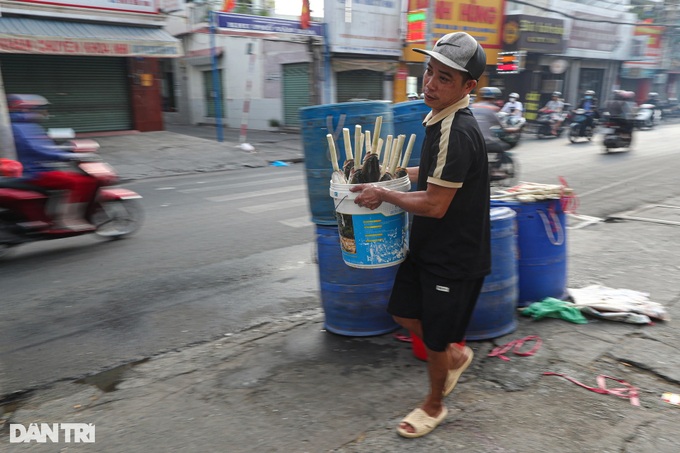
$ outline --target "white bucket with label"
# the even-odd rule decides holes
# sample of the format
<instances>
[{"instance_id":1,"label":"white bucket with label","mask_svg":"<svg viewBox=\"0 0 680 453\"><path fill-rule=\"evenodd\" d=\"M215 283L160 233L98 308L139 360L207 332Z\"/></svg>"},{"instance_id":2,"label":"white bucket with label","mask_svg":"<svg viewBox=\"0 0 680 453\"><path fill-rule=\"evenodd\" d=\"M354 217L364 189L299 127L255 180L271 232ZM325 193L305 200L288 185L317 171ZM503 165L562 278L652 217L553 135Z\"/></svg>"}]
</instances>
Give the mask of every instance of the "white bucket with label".
<instances>
[{"instance_id":1,"label":"white bucket with label","mask_svg":"<svg viewBox=\"0 0 680 453\"><path fill-rule=\"evenodd\" d=\"M408 215L406 211L392 204L383 202L377 209L373 210L359 206L353 202L360 193L350 192L351 184L340 184L331 182L330 194L334 201L343 261L349 266L357 268L382 268L396 265L404 261L408 248ZM374 183L392 190L408 192L411 186L408 175L398 179Z\"/></svg>"}]
</instances>

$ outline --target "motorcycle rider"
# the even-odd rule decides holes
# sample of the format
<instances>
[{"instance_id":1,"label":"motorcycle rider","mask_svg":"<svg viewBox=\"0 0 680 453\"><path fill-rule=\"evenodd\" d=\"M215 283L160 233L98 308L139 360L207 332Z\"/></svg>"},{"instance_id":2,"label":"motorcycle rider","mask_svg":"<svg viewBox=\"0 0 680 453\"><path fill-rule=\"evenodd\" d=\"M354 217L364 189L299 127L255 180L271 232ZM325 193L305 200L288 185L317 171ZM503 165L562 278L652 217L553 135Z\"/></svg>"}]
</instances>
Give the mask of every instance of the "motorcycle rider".
<instances>
[{"instance_id":1,"label":"motorcycle rider","mask_svg":"<svg viewBox=\"0 0 680 453\"><path fill-rule=\"evenodd\" d=\"M475 118L484 137L487 150L487 153L502 153L511 148L511 145L503 141L499 137L499 133L502 133L503 127L497 115L499 109L495 102L501 93L500 89L493 87L483 87L478 90L476 103L468 105ZM496 176L501 177L503 176L491 174L492 178Z\"/></svg>"},{"instance_id":2,"label":"motorcycle rider","mask_svg":"<svg viewBox=\"0 0 680 453\"><path fill-rule=\"evenodd\" d=\"M39 122L47 118L47 107L49 103L44 97L37 95L11 94L6 97L16 149L17 158L23 166L23 179L32 185L49 189L48 212L54 223L54 228L72 231L82 231L95 228L83 218L87 200L87 195L96 190L96 182L87 176L70 171L65 163L74 159L74 154L59 148L53 140L49 138L45 129Z\"/></svg>"},{"instance_id":3,"label":"motorcycle rider","mask_svg":"<svg viewBox=\"0 0 680 453\"><path fill-rule=\"evenodd\" d=\"M581 123L580 135L585 137L586 133L586 128L589 127L593 128L595 119L599 118L598 104L598 100L595 96L595 92L592 90L586 90L583 96L576 107L585 110L585 121Z\"/></svg>"},{"instance_id":4,"label":"motorcycle rider","mask_svg":"<svg viewBox=\"0 0 680 453\"><path fill-rule=\"evenodd\" d=\"M617 125L622 137L630 138L632 141L632 134L634 125L633 118L634 113L631 104L630 99L631 101L635 93L622 90L614 90L614 98L606 103L606 110L609 114L611 121Z\"/></svg>"},{"instance_id":5,"label":"motorcycle rider","mask_svg":"<svg viewBox=\"0 0 680 453\"><path fill-rule=\"evenodd\" d=\"M561 99L562 93L558 91L556 91L551 94L551 100L548 101L543 108L539 109L539 113L540 112L550 113L551 123L551 134L555 136L558 135L557 132L561 125L564 120L562 113L564 107L564 103Z\"/></svg>"},{"instance_id":6,"label":"motorcycle rider","mask_svg":"<svg viewBox=\"0 0 680 453\"><path fill-rule=\"evenodd\" d=\"M501 111L515 116L519 116L519 117L523 116L523 104L519 100L519 94L513 91L508 97L508 102L505 103L501 110Z\"/></svg>"}]
</instances>

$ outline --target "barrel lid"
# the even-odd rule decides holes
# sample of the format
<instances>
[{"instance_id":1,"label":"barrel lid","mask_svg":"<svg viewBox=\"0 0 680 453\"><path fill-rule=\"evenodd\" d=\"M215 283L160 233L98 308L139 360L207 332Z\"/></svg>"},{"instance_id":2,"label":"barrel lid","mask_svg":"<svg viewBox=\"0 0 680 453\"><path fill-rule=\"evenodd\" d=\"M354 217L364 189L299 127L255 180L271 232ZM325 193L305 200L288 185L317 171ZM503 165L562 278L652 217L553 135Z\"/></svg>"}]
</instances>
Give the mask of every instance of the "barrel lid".
<instances>
[{"instance_id":1,"label":"barrel lid","mask_svg":"<svg viewBox=\"0 0 680 453\"><path fill-rule=\"evenodd\" d=\"M492 207L490 210L490 215L491 221L509 219L507 218L512 218L516 216L516 214L514 210L508 207Z\"/></svg>"}]
</instances>

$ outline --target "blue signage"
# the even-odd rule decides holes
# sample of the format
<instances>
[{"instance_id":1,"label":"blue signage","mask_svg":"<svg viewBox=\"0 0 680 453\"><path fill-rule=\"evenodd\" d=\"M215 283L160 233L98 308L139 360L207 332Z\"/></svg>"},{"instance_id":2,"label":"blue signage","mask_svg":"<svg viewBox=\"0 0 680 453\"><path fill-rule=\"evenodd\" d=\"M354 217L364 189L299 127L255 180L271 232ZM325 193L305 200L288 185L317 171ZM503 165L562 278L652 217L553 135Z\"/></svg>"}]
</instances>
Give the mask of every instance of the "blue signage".
<instances>
[{"instance_id":1,"label":"blue signage","mask_svg":"<svg viewBox=\"0 0 680 453\"><path fill-rule=\"evenodd\" d=\"M318 23L311 23L308 29L302 29L300 25L300 21L239 14L218 12L217 15L218 22L217 23L218 28L224 29L254 32L277 33L287 33L299 35L314 36L323 36L322 24Z\"/></svg>"}]
</instances>

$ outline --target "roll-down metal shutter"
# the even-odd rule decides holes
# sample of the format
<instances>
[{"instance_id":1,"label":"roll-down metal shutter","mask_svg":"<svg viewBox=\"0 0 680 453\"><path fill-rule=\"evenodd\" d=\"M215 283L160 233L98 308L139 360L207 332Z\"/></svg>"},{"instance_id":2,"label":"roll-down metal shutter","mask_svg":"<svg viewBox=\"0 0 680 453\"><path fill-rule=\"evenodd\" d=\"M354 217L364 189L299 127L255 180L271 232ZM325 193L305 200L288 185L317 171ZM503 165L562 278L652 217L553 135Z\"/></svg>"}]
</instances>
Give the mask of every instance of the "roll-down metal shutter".
<instances>
[{"instance_id":1,"label":"roll-down metal shutter","mask_svg":"<svg viewBox=\"0 0 680 453\"><path fill-rule=\"evenodd\" d=\"M132 129L131 109L128 85L126 60L122 58L108 57L79 57L43 55L1 55L0 62L6 93L38 94L47 98L51 104L49 110L50 118L45 123L45 127L71 127L77 132L88 132Z\"/></svg>"},{"instance_id":2,"label":"roll-down metal shutter","mask_svg":"<svg viewBox=\"0 0 680 453\"><path fill-rule=\"evenodd\" d=\"M295 63L293 64L287 64L283 65L283 96L284 122L286 126L300 126L299 108L310 106L310 86L309 79L310 63Z\"/></svg>"},{"instance_id":3,"label":"roll-down metal shutter","mask_svg":"<svg viewBox=\"0 0 680 453\"><path fill-rule=\"evenodd\" d=\"M353 100L380 100L384 99L383 92L383 73L380 72L362 69L362 70L341 71L337 73L337 102L347 102Z\"/></svg>"}]
</instances>

